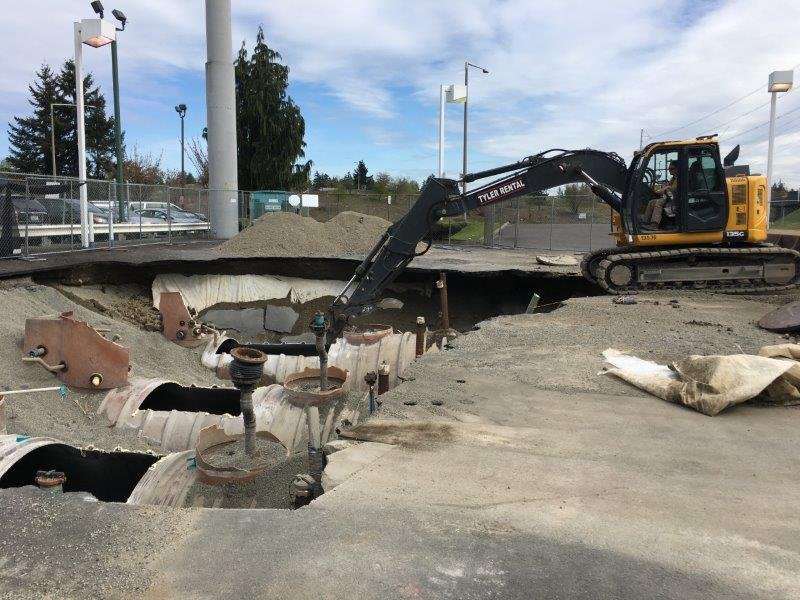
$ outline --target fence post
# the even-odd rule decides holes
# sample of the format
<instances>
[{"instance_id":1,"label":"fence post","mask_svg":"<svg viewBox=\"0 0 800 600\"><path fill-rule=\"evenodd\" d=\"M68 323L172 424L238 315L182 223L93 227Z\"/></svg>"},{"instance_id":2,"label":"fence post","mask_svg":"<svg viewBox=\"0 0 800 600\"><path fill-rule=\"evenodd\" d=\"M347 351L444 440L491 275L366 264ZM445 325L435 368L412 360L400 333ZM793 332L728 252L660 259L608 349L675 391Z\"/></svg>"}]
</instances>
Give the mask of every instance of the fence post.
<instances>
[{"instance_id":1,"label":"fence post","mask_svg":"<svg viewBox=\"0 0 800 600\"><path fill-rule=\"evenodd\" d=\"M595 198L590 198L591 206L591 218L589 232L589 244L588 248L590 253L593 248L592 240L593 236L593 227L594 223L596 206L597 202Z\"/></svg>"},{"instance_id":2,"label":"fence post","mask_svg":"<svg viewBox=\"0 0 800 600\"><path fill-rule=\"evenodd\" d=\"M70 249L74 251L74 207L72 201L69 204L69 209L70 237L69 235L70 243ZM74 181L70 179L70 183L69 190L70 188L69 198L71 201L74 197Z\"/></svg>"},{"instance_id":3,"label":"fence post","mask_svg":"<svg viewBox=\"0 0 800 600\"><path fill-rule=\"evenodd\" d=\"M30 219L30 209L26 207L28 202L30 198L29 189L29 179L26 175L25 180L25 190L26 212L24 239L24 256L27 258L29 255L29 238L28 223Z\"/></svg>"},{"instance_id":4,"label":"fence post","mask_svg":"<svg viewBox=\"0 0 800 600\"><path fill-rule=\"evenodd\" d=\"M112 191L114 184L112 181L109 181L108 190L109 205L108 216L108 247L110 248L114 246L113 216L114 212L114 201L115 195L112 196Z\"/></svg>"},{"instance_id":5,"label":"fence post","mask_svg":"<svg viewBox=\"0 0 800 600\"><path fill-rule=\"evenodd\" d=\"M552 246L553 228L554 224L555 204L555 197L551 197L551 207L549 239L549 250L553 250Z\"/></svg>"},{"instance_id":6,"label":"fence post","mask_svg":"<svg viewBox=\"0 0 800 600\"><path fill-rule=\"evenodd\" d=\"M172 238L171 227L172 223L171 218L171 207L169 187L167 185L166 189L167 203L167 214L168 236L168 244L172 244Z\"/></svg>"}]
</instances>

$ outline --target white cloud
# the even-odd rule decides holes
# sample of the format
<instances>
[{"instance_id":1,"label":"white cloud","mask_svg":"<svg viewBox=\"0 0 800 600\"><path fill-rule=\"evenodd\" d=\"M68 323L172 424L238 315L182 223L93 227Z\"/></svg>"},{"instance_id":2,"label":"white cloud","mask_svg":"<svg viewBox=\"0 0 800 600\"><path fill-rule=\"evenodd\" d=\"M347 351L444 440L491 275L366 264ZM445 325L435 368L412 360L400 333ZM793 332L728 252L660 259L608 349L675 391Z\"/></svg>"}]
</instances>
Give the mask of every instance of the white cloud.
<instances>
[{"instance_id":1,"label":"white cloud","mask_svg":"<svg viewBox=\"0 0 800 600\"><path fill-rule=\"evenodd\" d=\"M291 81L317 85L365 120L364 139L383 146L394 144L406 156L432 156L437 130L427 122L436 116L439 84L461 80L464 57L491 70L489 76L472 71L470 149L476 165L496 164L552 147L593 147L615 151L628 158L638 143L640 127L652 136L694 120L762 85L764 89L768 72L800 64L800 4L793 0L700 2L688 0L618 0L614 2L503 0L348 0L295 3L234 0L234 50L245 37L252 46L256 26L263 23L269 45L280 50L291 69ZM196 1L140 0L125 8L132 23L121 39L121 68L129 107L144 107L149 99L179 88L187 69L201 75L205 60L203 3ZM84 0L33 1L5 6L0 49L7 59L0 69L0 116L25 109L26 86L34 69L44 60L55 64L72 53L71 22L76 15L92 16ZM800 143L793 132L800 129L791 116L779 122L775 173L794 186L800 183ZM732 119L769 99L764 90L708 119L667 137L693 136ZM764 171L766 126L731 140L742 145L742 160ZM405 124L402 103L421 104L417 137L374 135ZM767 120L767 106L735 121L720 131L727 139ZM31 49L28 35L34 15L43 15L51 35ZM106 83L109 60L104 52L86 52L88 66ZM800 93L787 95L778 105L782 113L800 105ZM432 172L436 164L408 165L408 171ZM458 139L457 122L452 119L447 131Z\"/></svg>"}]
</instances>

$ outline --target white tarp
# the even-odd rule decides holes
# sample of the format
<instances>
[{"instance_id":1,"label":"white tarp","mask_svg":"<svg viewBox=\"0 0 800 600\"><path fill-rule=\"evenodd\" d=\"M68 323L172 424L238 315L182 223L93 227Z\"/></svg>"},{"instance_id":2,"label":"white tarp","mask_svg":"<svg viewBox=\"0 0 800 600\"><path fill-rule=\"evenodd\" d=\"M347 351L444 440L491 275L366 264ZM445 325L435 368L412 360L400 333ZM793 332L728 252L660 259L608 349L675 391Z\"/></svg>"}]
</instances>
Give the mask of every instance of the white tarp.
<instances>
[{"instance_id":1,"label":"white tarp","mask_svg":"<svg viewBox=\"0 0 800 600\"><path fill-rule=\"evenodd\" d=\"M604 350L603 355L612 368L605 372L614 375L658 397L671 402L686 405L707 415L716 415L727 407L759 397L766 401L784 404L799 404L800 398L800 345L786 344L761 348L759 355L701 356L694 355L666 366L636 358L612 349Z\"/></svg>"},{"instance_id":2,"label":"white tarp","mask_svg":"<svg viewBox=\"0 0 800 600\"><path fill-rule=\"evenodd\" d=\"M153 306L158 307L161 292L179 291L185 305L193 308L199 312L211 306L222 303L233 303L237 304L290 297L292 303L302 303L324 296L337 296L347 282L334 280L315 280L269 275L227 275L223 274L186 276L178 274L160 274L155 277L152 286Z\"/></svg>"}]
</instances>

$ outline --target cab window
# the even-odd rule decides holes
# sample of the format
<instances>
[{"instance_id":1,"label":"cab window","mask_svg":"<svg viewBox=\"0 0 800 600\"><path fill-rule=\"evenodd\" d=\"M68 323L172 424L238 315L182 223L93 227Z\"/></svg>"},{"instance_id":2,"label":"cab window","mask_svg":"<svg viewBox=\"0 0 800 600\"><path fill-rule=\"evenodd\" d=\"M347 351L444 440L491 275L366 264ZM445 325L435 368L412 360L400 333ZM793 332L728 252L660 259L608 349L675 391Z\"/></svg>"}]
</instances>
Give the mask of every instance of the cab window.
<instances>
[{"instance_id":1,"label":"cab window","mask_svg":"<svg viewBox=\"0 0 800 600\"><path fill-rule=\"evenodd\" d=\"M723 229L727 219L727 204L724 187L724 178L717 155L713 148L708 146L688 148L687 163L687 194L686 231L714 231Z\"/></svg>"},{"instance_id":2,"label":"cab window","mask_svg":"<svg viewBox=\"0 0 800 600\"><path fill-rule=\"evenodd\" d=\"M640 172L639 189L639 204L637 211L640 224L652 230L669 231L677 228L677 217L679 202L677 201L679 165L679 154L677 150L666 149L662 151L653 152Z\"/></svg>"}]
</instances>

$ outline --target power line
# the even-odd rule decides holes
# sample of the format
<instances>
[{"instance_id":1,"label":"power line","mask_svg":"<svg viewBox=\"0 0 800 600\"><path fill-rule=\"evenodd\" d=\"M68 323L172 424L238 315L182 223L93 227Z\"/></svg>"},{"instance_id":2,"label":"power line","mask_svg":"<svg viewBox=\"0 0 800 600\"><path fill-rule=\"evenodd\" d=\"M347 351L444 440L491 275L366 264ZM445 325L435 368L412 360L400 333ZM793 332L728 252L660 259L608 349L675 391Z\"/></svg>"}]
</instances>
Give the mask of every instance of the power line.
<instances>
[{"instance_id":1,"label":"power line","mask_svg":"<svg viewBox=\"0 0 800 600\"><path fill-rule=\"evenodd\" d=\"M663 136L678 131L685 129L702 121L732 106L753 95L762 89L762 85L743 96L716 110L702 117L684 125L658 134L655 137L659 139L663 139Z\"/></svg>"},{"instance_id":2,"label":"power line","mask_svg":"<svg viewBox=\"0 0 800 600\"><path fill-rule=\"evenodd\" d=\"M663 139L663 136L678 131L685 129L702 121L713 115L717 114L746 99L763 89L761 85L741 97L736 99L720 108L713 111L707 114L702 117L684 125L661 133L654 136L658 139ZM800 62L790 69L793 71L800 67ZM716 127L711 130L717 130L720 129Z\"/></svg>"},{"instance_id":3,"label":"power line","mask_svg":"<svg viewBox=\"0 0 800 600\"><path fill-rule=\"evenodd\" d=\"M769 120L758 125L752 127L748 129L730 137L726 138L725 141L729 141L735 139L760 128L769 125ZM776 122L781 119L799 110L800 110L800 106L799 106L786 112L781 115L776 117Z\"/></svg>"}]
</instances>

